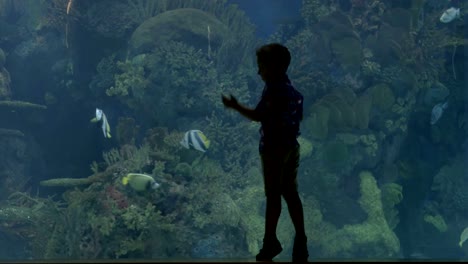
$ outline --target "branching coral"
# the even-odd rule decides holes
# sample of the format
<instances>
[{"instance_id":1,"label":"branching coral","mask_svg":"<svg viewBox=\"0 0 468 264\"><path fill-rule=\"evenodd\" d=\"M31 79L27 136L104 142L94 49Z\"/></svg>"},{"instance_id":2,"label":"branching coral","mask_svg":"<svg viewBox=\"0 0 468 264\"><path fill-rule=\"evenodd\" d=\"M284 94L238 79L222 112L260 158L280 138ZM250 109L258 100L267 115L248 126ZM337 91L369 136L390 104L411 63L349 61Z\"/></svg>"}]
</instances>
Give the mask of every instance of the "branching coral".
<instances>
[{"instance_id":1,"label":"branching coral","mask_svg":"<svg viewBox=\"0 0 468 264\"><path fill-rule=\"evenodd\" d=\"M364 171L360 173L361 186L360 184L361 195L359 203L368 216L367 220L360 224L352 225L345 225L342 229L338 230L331 236L333 240L330 244L324 245L324 253L328 256L345 256L377 257L389 257L393 256L399 252L399 240L388 225L385 218L381 200L381 193L378 188L375 180L370 172Z\"/></svg>"},{"instance_id":2,"label":"branching coral","mask_svg":"<svg viewBox=\"0 0 468 264\"><path fill-rule=\"evenodd\" d=\"M141 65L135 65L134 63L127 61L123 62L117 61L117 69L123 73L115 75L115 85L111 87L106 90L106 94L109 96L117 96L124 97L130 95L136 99L140 99L145 95L145 90L149 83L144 74L144 67Z\"/></svg>"},{"instance_id":3,"label":"branching coral","mask_svg":"<svg viewBox=\"0 0 468 264\"><path fill-rule=\"evenodd\" d=\"M468 182L466 176L466 164L465 155L461 154L452 161L441 168L440 170L434 178L432 188L437 194L437 200L440 201L440 207L439 209L443 216L452 217L455 215L465 215L468 210L468 195L465 190L468 186Z\"/></svg>"},{"instance_id":4,"label":"branching coral","mask_svg":"<svg viewBox=\"0 0 468 264\"><path fill-rule=\"evenodd\" d=\"M393 229L398 225L399 221L398 210L394 207L401 202L403 198L402 193L402 186L398 184L394 183L388 183L381 186L382 196L382 204L386 220L390 228Z\"/></svg>"}]
</instances>

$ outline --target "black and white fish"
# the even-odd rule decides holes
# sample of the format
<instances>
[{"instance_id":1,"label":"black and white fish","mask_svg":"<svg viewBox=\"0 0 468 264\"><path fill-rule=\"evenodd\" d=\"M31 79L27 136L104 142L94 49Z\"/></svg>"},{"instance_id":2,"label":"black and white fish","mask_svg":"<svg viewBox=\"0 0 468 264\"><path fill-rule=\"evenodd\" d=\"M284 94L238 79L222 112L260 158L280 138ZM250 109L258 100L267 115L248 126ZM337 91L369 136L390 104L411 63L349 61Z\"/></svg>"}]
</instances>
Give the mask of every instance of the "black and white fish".
<instances>
[{"instance_id":1,"label":"black and white fish","mask_svg":"<svg viewBox=\"0 0 468 264\"><path fill-rule=\"evenodd\" d=\"M432 126L433 125L439 120L442 115L444 111L448 106L448 101L444 103L439 103L434 106L431 113L431 118L430 122Z\"/></svg>"},{"instance_id":2,"label":"black and white fish","mask_svg":"<svg viewBox=\"0 0 468 264\"><path fill-rule=\"evenodd\" d=\"M185 133L184 137L180 142L180 144L184 147L188 149L194 149L199 151L204 152L209 148L210 144L210 139L209 141L205 135L204 135L202 131L198 130L190 130Z\"/></svg>"},{"instance_id":3,"label":"black and white fish","mask_svg":"<svg viewBox=\"0 0 468 264\"><path fill-rule=\"evenodd\" d=\"M97 122L102 120L102 124L101 127L105 138L111 138L110 130L110 126L104 113L101 109L96 108L95 118L91 119L91 122Z\"/></svg>"}]
</instances>

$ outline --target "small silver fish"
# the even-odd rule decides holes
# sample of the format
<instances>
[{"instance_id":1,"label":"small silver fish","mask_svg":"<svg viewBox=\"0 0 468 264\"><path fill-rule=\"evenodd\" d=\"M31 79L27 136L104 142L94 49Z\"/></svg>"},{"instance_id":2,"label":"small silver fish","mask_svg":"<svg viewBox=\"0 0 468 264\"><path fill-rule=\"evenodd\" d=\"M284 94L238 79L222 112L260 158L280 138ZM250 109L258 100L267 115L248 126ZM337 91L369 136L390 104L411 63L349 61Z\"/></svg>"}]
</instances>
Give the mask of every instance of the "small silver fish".
<instances>
[{"instance_id":1,"label":"small silver fish","mask_svg":"<svg viewBox=\"0 0 468 264\"><path fill-rule=\"evenodd\" d=\"M448 101L444 103L439 103L434 106L432 110L430 123L433 125L439 120L442 115L444 111L448 106Z\"/></svg>"},{"instance_id":2,"label":"small silver fish","mask_svg":"<svg viewBox=\"0 0 468 264\"><path fill-rule=\"evenodd\" d=\"M440 21L443 23L448 23L454 20L455 19L460 17L460 8L459 8L452 7L444 11L440 18Z\"/></svg>"}]
</instances>

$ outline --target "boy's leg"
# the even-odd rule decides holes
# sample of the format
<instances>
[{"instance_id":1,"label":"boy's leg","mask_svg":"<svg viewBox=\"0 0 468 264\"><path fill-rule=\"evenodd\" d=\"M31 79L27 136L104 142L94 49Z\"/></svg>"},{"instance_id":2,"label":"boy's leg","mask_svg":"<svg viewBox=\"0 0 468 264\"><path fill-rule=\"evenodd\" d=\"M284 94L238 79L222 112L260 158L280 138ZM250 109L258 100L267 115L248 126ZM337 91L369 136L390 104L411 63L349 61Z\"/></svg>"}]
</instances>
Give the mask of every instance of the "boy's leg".
<instances>
[{"instance_id":1,"label":"boy's leg","mask_svg":"<svg viewBox=\"0 0 468 264\"><path fill-rule=\"evenodd\" d=\"M267 196L266 197L266 203L265 226L265 236L264 238L269 240L273 240L277 239L276 234L277 225L278 223L281 212L281 196L279 193L275 193Z\"/></svg>"},{"instance_id":2,"label":"boy's leg","mask_svg":"<svg viewBox=\"0 0 468 264\"><path fill-rule=\"evenodd\" d=\"M289 193L287 193L283 194L286 201L291 219L295 228L296 234L296 236L299 236L304 237L305 235L304 220L302 203L300 199L299 195L297 191Z\"/></svg>"},{"instance_id":3,"label":"boy's leg","mask_svg":"<svg viewBox=\"0 0 468 264\"><path fill-rule=\"evenodd\" d=\"M281 169L280 160L277 153L266 153L261 155L262 160L264 183L266 199L265 226L265 232L263 242L263 247L260 252L256 257L256 260L263 261L267 261L271 260L282 251L281 245L276 236L276 230L281 211L281 193L279 188L281 179L280 175Z\"/></svg>"},{"instance_id":4,"label":"boy's leg","mask_svg":"<svg viewBox=\"0 0 468 264\"><path fill-rule=\"evenodd\" d=\"M284 175L284 183L283 196L288 206L288 210L296 232L293 250L293 262L302 262L307 261L308 256L307 243L307 238L305 233L303 208L297 188L297 171L299 164L299 146L291 151L286 160Z\"/></svg>"}]
</instances>

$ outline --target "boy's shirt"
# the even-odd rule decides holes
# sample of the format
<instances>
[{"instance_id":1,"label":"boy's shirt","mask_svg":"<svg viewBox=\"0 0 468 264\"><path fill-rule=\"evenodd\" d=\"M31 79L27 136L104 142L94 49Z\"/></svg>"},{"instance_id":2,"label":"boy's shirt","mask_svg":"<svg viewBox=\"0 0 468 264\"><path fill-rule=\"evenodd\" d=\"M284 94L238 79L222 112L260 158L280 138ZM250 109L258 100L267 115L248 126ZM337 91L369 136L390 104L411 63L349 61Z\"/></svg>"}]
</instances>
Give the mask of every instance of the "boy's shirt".
<instances>
[{"instance_id":1,"label":"boy's shirt","mask_svg":"<svg viewBox=\"0 0 468 264\"><path fill-rule=\"evenodd\" d=\"M281 81L273 82L266 82L260 102L256 106L255 110L260 116L261 127L260 132L261 137L259 147L260 153L264 153L265 149L270 149L274 147L288 147L298 145L297 138L300 134L299 127L303 117L303 95L293 87L287 75Z\"/></svg>"}]
</instances>

